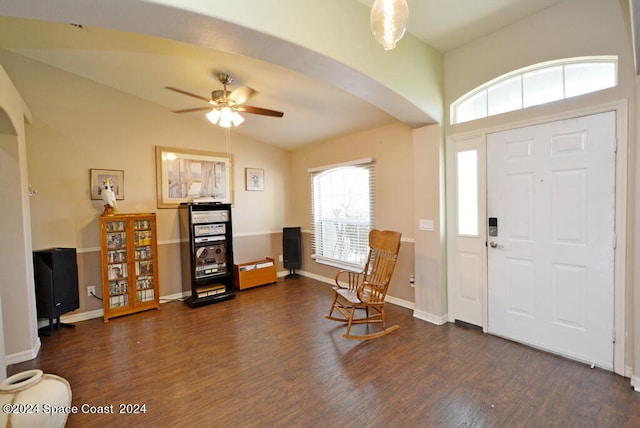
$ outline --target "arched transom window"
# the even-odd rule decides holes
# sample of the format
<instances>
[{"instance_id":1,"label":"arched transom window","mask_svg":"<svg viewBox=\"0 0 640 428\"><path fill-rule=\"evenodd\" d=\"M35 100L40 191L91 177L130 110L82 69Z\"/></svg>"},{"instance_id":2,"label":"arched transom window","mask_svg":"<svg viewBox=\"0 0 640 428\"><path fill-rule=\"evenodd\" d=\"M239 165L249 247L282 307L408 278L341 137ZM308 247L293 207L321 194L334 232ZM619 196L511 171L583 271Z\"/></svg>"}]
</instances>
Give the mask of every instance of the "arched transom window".
<instances>
[{"instance_id":1,"label":"arched transom window","mask_svg":"<svg viewBox=\"0 0 640 428\"><path fill-rule=\"evenodd\" d=\"M617 55L573 58L541 63L511 72L484 84L464 95L451 104L451 124L455 124L565 99L617 86Z\"/></svg>"}]
</instances>

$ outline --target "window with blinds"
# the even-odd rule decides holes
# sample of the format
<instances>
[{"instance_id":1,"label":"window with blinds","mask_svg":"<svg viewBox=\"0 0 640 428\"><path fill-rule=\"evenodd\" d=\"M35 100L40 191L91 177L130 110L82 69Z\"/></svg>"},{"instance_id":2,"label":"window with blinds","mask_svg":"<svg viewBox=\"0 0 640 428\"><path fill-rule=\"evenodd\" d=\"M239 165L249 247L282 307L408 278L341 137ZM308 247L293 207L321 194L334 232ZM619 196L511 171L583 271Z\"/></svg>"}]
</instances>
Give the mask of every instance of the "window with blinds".
<instances>
[{"instance_id":1,"label":"window with blinds","mask_svg":"<svg viewBox=\"0 0 640 428\"><path fill-rule=\"evenodd\" d=\"M342 164L310 169L312 190L312 213L314 258L317 262L348 269L358 269L363 267L368 253L368 233L374 226L375 203L374 198L374 160L370 158Z\"/></svg>"}]
</instances>

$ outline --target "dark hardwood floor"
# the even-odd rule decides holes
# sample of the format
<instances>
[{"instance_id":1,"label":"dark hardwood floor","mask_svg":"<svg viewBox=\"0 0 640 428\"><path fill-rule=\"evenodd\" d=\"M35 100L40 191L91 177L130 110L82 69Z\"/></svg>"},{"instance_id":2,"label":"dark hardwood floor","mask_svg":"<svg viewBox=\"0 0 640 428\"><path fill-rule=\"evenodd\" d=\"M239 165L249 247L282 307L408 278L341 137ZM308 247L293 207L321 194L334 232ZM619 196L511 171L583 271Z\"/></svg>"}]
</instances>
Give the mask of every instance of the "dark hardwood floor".
<instances>
[{"instance_id":1,"label":"dark hardwood floor","mask_svg":"<svg viewBox=\"0 0 640 428\"><path fill-rule=\"evenodd\" d=\"M640 427L640 393L633 391L627 378L453 324L438 326L413 318L410 310L387 304L387 318L401 329L374 341L359 342L342 339L343 325L324 319L331 302L331 286L303 277L240 292L235 299L194 309L181 302L164 303L161 309L113 319L108 324L99 319L77 323L75 329L62 329L43 339L38 359L10 366L9 375L34 367L64 377L72 384L73 405L112 406L117 413L121 404L145 404L145 414L71 414L67 427L142 426L171 427L486 427Z\"/></svg>"}]
</instances>

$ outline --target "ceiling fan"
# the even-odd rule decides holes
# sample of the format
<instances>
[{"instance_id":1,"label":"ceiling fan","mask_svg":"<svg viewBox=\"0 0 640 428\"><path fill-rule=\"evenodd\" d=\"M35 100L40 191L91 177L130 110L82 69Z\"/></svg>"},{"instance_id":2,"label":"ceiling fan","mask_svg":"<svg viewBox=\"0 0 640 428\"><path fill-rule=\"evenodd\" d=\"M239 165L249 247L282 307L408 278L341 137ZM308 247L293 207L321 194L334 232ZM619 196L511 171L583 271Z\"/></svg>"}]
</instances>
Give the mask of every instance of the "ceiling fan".
<instances>
[{"instance_id":1,"label":"ceiling fan","mask_svg":"<svg viewBox=\"0 0 640 428\"><path fill-rule=\"evenodd\" d=\"M213 90L210 99L173 87L165 87L165 89L171 90L206 102L214 106L192 108L180 110L175 110L174 113L185 113L210 110L206 117L213 123L223 127L237 126L245 120L238 112L242 112L275 117L283 117L284 113L277 111L258 107L250 106L244 104L257 92L254 89L244 86L237 88L232 91L227 91L227 85L233 82L233 77L226 73L218 72L217 76L219 80L223 85L223 90Z\"/></svg>"}]
</instances>

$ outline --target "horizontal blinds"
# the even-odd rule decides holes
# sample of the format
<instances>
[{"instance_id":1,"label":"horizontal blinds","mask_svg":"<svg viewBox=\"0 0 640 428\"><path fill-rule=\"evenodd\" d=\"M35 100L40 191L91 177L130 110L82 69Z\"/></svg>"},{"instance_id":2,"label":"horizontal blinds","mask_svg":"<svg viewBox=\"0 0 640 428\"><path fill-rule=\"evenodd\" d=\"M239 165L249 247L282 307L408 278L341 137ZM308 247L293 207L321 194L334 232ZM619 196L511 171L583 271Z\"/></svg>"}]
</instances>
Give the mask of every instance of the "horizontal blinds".
<instances>
[{"instance_id":1,"label":"horizontal blinds","mask_svg":"<svg viewBox=\"0 0 640 428\"><path fill-rule=\"evenodd\" d=\"M327 171L336 168L340 167L353 166L361 166L372 165L376 162L374 158L364 158L362 159L333 164L322 166L309 168L307 171L313 173Z\"/></svg>"},{"instance_id":2,"label":"horizontal blinds","mask_svg":"<svg viewBox=\"0 0 640 428\"><path fill-rule=\"evenodd\" d=\"M312 192L312 214L313 235L312 240L313 256L316 261L334 266L354 269L363 266L368 252L368 233L374 226L375 202L375 162L372 157L360 160L310 169Z\"/></svg>"}]
</instances>

